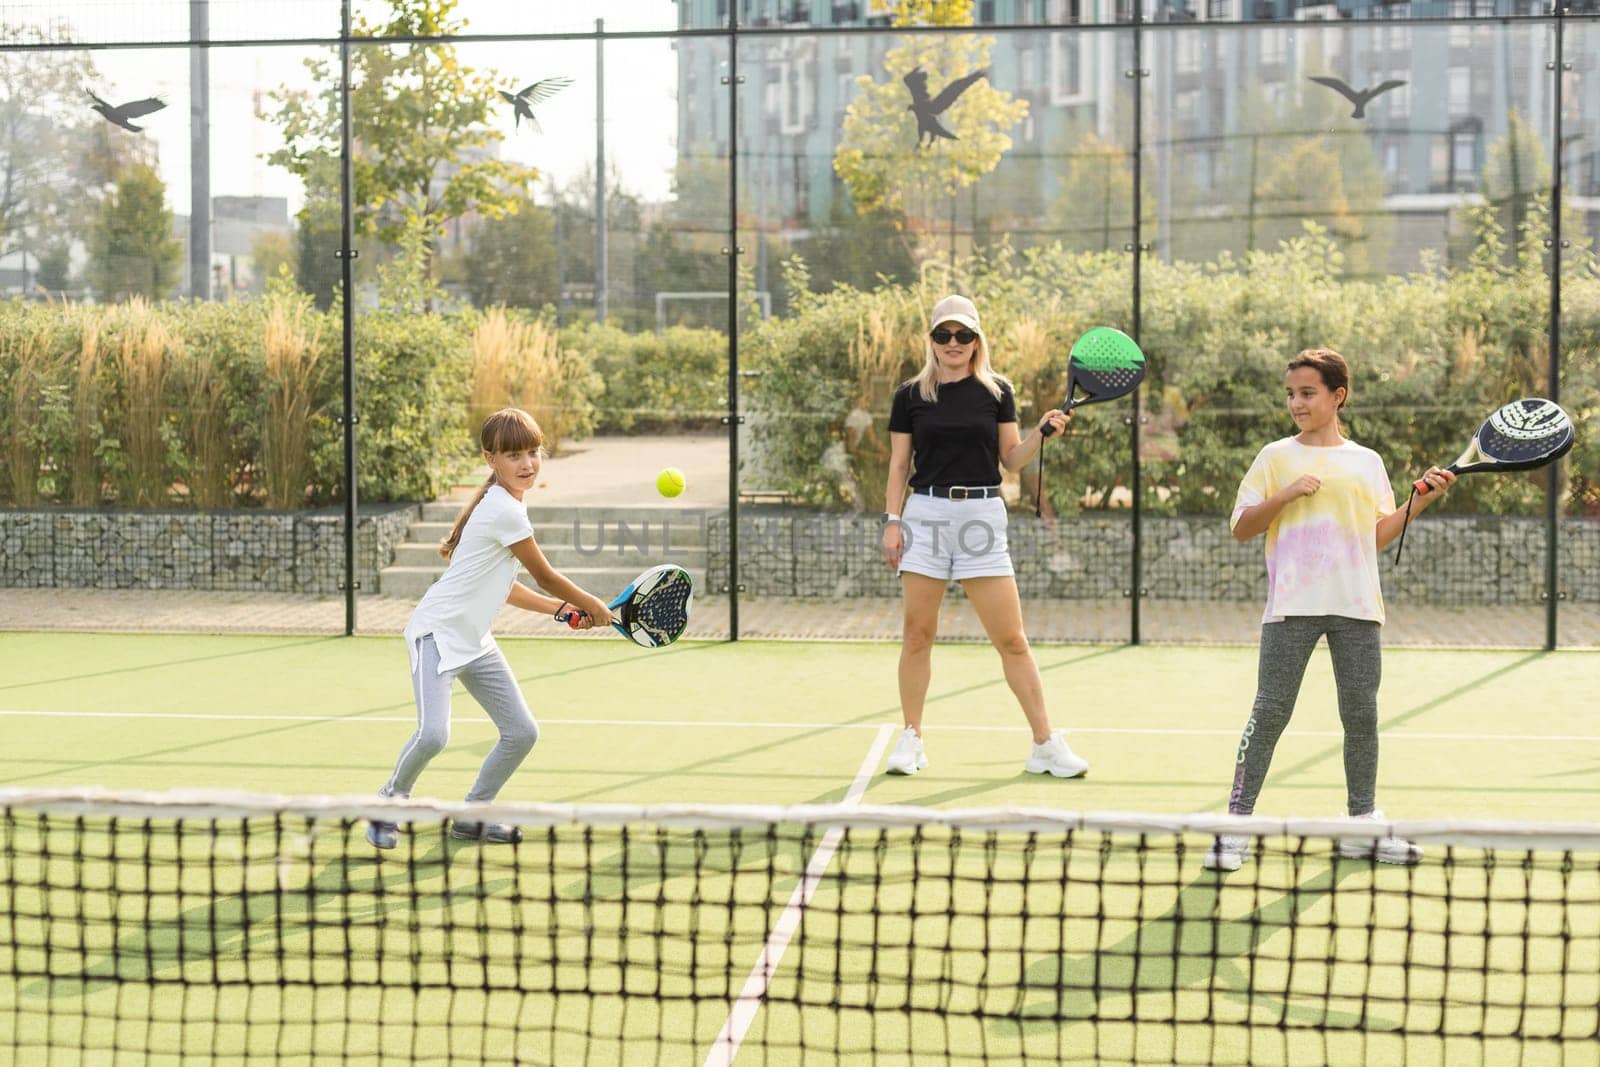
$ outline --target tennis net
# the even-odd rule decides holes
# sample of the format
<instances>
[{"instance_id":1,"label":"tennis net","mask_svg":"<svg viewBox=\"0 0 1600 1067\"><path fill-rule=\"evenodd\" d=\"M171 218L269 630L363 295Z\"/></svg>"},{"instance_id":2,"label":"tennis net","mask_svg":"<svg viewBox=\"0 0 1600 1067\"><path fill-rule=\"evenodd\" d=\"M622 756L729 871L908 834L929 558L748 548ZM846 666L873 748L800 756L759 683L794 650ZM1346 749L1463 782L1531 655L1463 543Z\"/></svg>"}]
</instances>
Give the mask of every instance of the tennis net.
<instances>
[{"instance_id":1,"label":"tennis net","mask_svg":"<svg viewBox=\"0 0 1600 1067\"><path fill-rule=\"evenodd\" d=\"M1386 828L1347 822L864 807L755 808L502 805L486 807L350 798L0 790L0 1054L14 1062L685 1063L1591 1063L1600 1037L1600 826L1399 824L1427 853L1413 869L1338 858L1337 840L1370 841ZM460 844L442 831L455 816L517 823L526 835L518 846ZM1226 876L1201 869L1203 851L1221 830L1250 838L1252 860ZM398 849L379 857L361 836L372 816L410 824Z\"/></svg>"}]
</instances>

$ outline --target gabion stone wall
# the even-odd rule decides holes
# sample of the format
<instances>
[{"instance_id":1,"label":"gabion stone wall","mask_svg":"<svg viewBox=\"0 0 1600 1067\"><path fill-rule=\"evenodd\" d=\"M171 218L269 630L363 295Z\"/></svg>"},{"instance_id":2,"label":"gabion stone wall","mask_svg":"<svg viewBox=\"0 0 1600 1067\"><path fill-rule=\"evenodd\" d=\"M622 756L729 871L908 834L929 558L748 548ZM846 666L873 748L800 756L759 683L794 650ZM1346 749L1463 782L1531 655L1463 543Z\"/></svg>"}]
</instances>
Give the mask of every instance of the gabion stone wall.
<instances>
[{"instance_id":1,"label":"gabion stone wall","mask_svg":"<svg viewBox=\"0 0 1600 1067\"><path fill-rule=\"evenodd\" d=\"M1543 521L1533 517L1431 516L1418 520L1408 533L1402 565L1392 566L1393 546L1385 553L1381 571L1385 597L1390 601L1454 605L1539 602L1542 593L1546 545ZM899 581L878 555L880 529L876 516L756 507L741 508L739 581L748 596L874 597L899 595ZM1081 515L1053 524L1030 515L1010 516L1008 539L1020 589L1026 597L1097 599L1126 593L1133 538L1130 516L1114 514ZM1264 601L1266 580L1261 540L1238 544L1221 517L1150 516L1143 518L1143 590L1150 600ZM1569 519L1560 524L1561 591L1572 601L1600 602L1600 521ZM728 573L728 515L712 514L708 524L708 574Z\"/></svg>"},{"instance_id":2,"label":"gabion stone wall","mask_svg":"<svg viewBox=\"0 0 1600 1067\"><path fill-rule=\"evenodd\" d=\"M302 512L94 510L64 508L26 511L0 508L0 587L178 589L325 594L338 593L343 577L343 513L330 509ZM418 511L415 505L384 505L362 509L358 515L356 575L364 590L375 590L378 570L387 564Z\"/></svg>"}]
</instances>

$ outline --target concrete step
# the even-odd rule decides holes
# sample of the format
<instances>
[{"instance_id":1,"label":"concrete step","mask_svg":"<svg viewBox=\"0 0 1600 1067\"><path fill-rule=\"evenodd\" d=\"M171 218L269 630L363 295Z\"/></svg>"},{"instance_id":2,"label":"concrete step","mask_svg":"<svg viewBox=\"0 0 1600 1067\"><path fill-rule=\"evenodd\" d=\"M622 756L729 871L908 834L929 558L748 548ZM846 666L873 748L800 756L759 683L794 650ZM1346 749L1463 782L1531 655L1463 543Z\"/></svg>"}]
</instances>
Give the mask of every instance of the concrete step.
<instances>
[{"instance_id":1,"label":"concrete step","mask_svg":"<svg viewBox=\"0 0 1600 1067\"><path fill-rule=\"evenodd\" d=\"M529 507L530 519L536 523L564 522L570 524L575 519L589 524L598 520L636 522L670 520L675 524L680 523L699 525L701 515L726 513L726 506L707 508L667 502L660 503L601 505L590 504L569 506L537 504ZM422 520L429 523L440 522L453 523L460 510L460 503L433 502L422 505Z\"/></svg>"},{"instance_id":2,"label":"concrete step","mask_svg":"<svg viewBox=\"0 0 1600 1067\"><path fill-rule=\"evenodd\" d=\"M657 549L666 541L675 551L678 547L704 545L706 527L699 514L638 520L602 520L573 518L549 519L545 512L532 523L535 537L542 547L549 543L573 544L575 531L578 543L589 549L602 544L613 553L620 542L630 547L643 543ZM412 522L408 532L408 541L435 546L453 529L453 522L424 522Z\"/></svg>"},{"instance_id":3,"label":"concrete step","mask_svg":"<svg viewBox=\"0 0 1600 1067\"><path fill-rule=\"evenodd\" d=\"M583 588L606 600L616 595L644 569L645 565L624 566L558 567L565 576ZM443 566L391 566L380 571L378 592L385 596L412 598L420 597L443 571ZM691 566L687 567L694 579L697 593L704 588L704 570ZM524 573L519 580L531 585Z\"/></svg>"},{"instance_id":4,"label":"concrete step","mask_svg":"<svg viewBox=\"0 0 1600 1067\"><path fill-rule=\"evenodd\" d=\"M603 550L596 551L594 545L586 542L575 545L552 540L538 539L539 547L553 566L563 570L572 567L588 567L635 566L639 569L661 562L672 562L692 571L705 565L707 551L704 546L683 546L673 541L669 551L664 548L660 539L653 536L643 548L632 542L624 543L621 547L609 541ZM443 569L445 562L438 554L436 541L402 543L396 547L392 565Z\"/></svg>"}]
</instances>

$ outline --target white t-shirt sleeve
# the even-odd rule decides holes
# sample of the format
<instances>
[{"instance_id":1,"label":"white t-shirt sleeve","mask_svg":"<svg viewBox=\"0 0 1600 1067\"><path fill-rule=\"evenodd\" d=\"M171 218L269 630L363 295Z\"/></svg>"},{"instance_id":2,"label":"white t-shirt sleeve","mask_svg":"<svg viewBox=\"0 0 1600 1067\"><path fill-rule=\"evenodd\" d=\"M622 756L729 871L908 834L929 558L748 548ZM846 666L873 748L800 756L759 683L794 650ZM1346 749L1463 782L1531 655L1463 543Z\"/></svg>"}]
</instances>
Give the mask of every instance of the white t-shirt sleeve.
<instances>
[{"instance_id":1,"label":"white t-shirt sleeve","mask_svg":"<svg viewBox=\"0 0 1600 1067\"><path fill-rule=\"evenodd\" d=\"M1372 462L1373 476L1372 490L1377 509L1377 517L1381 518L1397 510L1393 489L1386 471L1381 457L1374 453Z\"/></svg>"},{"instance_id":2,"label":"white t-shirt sleeve","mask_svg":"<svg viewBox=\"0 0 1600 1067\"><path fill-rule=\"evenodd\" d=\"M1244 512L1250 508L1265 502L1273 489L1270 483L1270 473L1266 449L1262 449L1257 455L1238 488L1234 507L1230 519L1230 529L1234 528Z\"/></svg>"},{"instance_id":3,"label":"white t-shirt sleeve","mask_svg":"<svg viewBox=\"0 0 1600 1067\"><path fill-rule=\"evenodd\" d=\"M503 546L509 546L533 536L533 530L526 510L513 498L508 495L500 500L500 506L491 517L490 532L496 541Z\"/></svg>"}]
</instances>

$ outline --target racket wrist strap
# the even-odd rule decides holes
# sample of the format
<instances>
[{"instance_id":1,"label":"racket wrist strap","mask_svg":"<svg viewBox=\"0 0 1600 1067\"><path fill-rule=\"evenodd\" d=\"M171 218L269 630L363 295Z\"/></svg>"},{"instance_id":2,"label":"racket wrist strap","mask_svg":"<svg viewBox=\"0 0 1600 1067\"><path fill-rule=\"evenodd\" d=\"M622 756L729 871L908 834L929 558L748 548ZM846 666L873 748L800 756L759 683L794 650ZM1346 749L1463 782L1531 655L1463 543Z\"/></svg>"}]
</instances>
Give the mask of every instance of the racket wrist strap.
<instances>
[{"instance_id":1,"label":"racket wrist strap","mask_svg":"<svg viewBox=\"0 0 1600 1067\"><path fill-rule=\"evenodd\" d=\"M560 606L553 614L553 618L560 620L562 617L565 610L571 606L569 602L563 601Z\"/></svg>"},{"instance_id":2,"label":"racket wrist strap","mask_svg":"<svg viewBox=\"0 0 1600 1067\"><path fill-rule=\"evenodd\" d=\"M1417 493L1415 484L1413 484L1406 503L1405 513L1393 565L1398 566L1402 557L1404 542L1411 517L1412 503Z\"/></svg>"}]
</instances>

